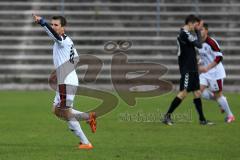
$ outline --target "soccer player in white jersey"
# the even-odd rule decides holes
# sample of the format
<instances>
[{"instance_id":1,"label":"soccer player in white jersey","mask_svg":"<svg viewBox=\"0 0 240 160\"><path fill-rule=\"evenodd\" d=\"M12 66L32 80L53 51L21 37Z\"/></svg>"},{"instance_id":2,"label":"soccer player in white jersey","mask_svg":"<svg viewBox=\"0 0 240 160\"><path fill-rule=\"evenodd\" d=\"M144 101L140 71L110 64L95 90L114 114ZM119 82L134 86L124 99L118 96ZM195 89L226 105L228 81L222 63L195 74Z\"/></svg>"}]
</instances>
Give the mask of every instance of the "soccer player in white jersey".
<instances>
[{"instance_id":1,"label":"soccer player in white jersey","mask_svg":"<svg viewBox=\"0 0 240 160\"><path fill-rule=\"evenodd\" d=\"M208 35L208 24L205 23L201 31L201 35L203 39L203 41L202 48L197 50L199 50L200 58L200 72L202 72L200 75L200 89L202 93L202 97L209 100L216 100L219 105L224 112L226 112L227 116L225 120L228 123L234 122L235 118L233 114L230 109L228 102L226 98L222 93L223 83L224 78L226 77L225 70L221 61L223 60L223 55L217 42L212 38Z\"/></svg>"},{"instance_id":2,"label":"soccer player in white jersey","mask_svg":"<svg viewBox=\"0 0 240 160\"><path fill-rule=\"evenodd\" d=\"M96 115L94 112L86 113L78 111L73 108L73 102L75 94L77 89L78 83L78 78L75 69L71 70L70 73L64 73L65 71L63 65L64 64L69 62L74 64L74 57L78 56L76 49L75 49L72 41L65 33L66 19L62 16L53 16L51 22L51 26L41 17L33 14L34 21L42 26L50 37L54 40L53 51L53 60L57 75L58 89L55 96L53 106L53 111L56 116L64 120L68 123L69 129L75 133L80 139L79 149L92 149L93 147L85 135L81 128L79 121L82 119L86 120L90 125L92 132L96 132ZM63 78L63 73L65 75Z\"/></svg>"}]
</instances>

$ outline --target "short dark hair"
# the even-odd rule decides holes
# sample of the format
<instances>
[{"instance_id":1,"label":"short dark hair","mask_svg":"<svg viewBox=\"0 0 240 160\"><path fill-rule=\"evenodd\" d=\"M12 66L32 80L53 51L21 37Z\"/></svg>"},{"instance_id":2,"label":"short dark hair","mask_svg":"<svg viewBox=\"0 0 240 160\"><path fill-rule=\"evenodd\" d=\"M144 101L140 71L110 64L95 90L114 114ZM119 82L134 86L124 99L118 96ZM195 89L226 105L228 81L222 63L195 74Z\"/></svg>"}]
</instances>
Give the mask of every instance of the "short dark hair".
<instances>
[{"instance_id":1,"label":"short dark hair","mask_svg":"<svg viewBox=\"0 0 240 160\"><path fill-rule=\"evenodd\" d=\"M197 16L190 14L192 15L188 15L185 20L185 24L187 24L191 22L191 23L200 22L200 18L196 17Z\"/></svg>"},{"instance_id":2,"label":"short dark hair","mask_svg":"<svg viewBox=\"0 0 240 160\"><path fill-rule=\"evenodd\" d=\"M206 23L204 23L203 26L207 31L208 29L208 24Z\"/></svg>"},{"instance_id":3,"label":"short dark hair","mask_svg":"<svg viewBox=\"0 0 240 160\"><path fill-rule=\"evenodd\" d=\"M67 24L66 18L62 16L53 16L52 19L55 20L60 20L60 23L62 27L66 26Z\"/></svg>"}]
</instances>

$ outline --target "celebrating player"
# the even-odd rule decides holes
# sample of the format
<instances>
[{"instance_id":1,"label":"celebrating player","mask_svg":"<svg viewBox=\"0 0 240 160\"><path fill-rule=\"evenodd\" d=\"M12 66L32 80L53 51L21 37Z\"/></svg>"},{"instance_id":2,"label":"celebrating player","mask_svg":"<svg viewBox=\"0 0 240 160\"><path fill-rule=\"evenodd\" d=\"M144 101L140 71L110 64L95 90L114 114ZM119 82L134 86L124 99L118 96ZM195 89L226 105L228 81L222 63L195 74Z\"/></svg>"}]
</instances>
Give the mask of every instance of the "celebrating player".
<instances>
[{"instance_id":1,"label":"celebrating player","mask_svg":"<svg viewBox=\"0 0 240 160\"><path fill-rule=\"evenodd\" d=\"M74 57L78 56L76 49L75 49L72 41L65 33L66 19L62 16L53 16L51 22L51 26L41 17L33 14L34 21L42 26L50 37L54 40L53 51L53 59L54 65L57 71L58 90L55 97L53 107L53 111L56 116L68 122L69 129L74 132L80 139L79 149L92 149L93 147L85 135L81 128L79 121L81 119L88 121L93 132L97 131L96 130L96 115L94 112L88 113L81 112L73 109L73 103L76 91L78 84L78 77L74 68L70 73L65 73L66 72L65 68L61 66L63 64L67 62L74 63ZM67 76L63 77L64 73Z\"/></svg>"},{"instance_id":2,"label":"celebrating player","mask_svg":"<svg viewBox=\"0 0 240 160\"><path fill-rule=\"evenodd\" d=\"M202 47L201 40L200 30L204 22L200 20L200 19L193 15L190 15L186 17L184 27L180 29L180 32L178 37L177 40L179 46L178 51L178 60L181 77L180 80L180 91L176 97L175 97L170 106L166 114L165 115L163 122L164 123L168 125L172 125L171 115L175 109L179 106L182 101L187 95L189 92L193 92L194 96L194 100L193 101L195 105L197 111L199 115L200 124L205 125L209 125L213 124L213 123L206 120L202 109L202 103L200 98L201 96L199 80L198 68L195 47L200 48ZM197 37L193 36L191 32L195 31Z\"/></svg>"},{"instance_id":3,"label":"celebrating player","mask_svg":"<svg viewBox=\"0 0 240 160\"><path fill-rule=\"evenodd\" d=\"M223 108L221 109L227 113L226 122L229 123L233 122L235 119L229 107L228 101L222 92L223 84L223 80L226 76L225 71L223 65L221 61L223 60L223 55L216 40L215 40L208 35L208 24L204 23L202 30L201 28L201 32L202 38L204 43L202 45L204 46L200 49L199 50L200 58L202 66L199 67L200 71L205 72L200 74L200 88L202 93L202 97L209 100L209 99L216 100L218 104ZM207 88L208 86L209 90L205 88Z\"/></svg>"}]
</instances>

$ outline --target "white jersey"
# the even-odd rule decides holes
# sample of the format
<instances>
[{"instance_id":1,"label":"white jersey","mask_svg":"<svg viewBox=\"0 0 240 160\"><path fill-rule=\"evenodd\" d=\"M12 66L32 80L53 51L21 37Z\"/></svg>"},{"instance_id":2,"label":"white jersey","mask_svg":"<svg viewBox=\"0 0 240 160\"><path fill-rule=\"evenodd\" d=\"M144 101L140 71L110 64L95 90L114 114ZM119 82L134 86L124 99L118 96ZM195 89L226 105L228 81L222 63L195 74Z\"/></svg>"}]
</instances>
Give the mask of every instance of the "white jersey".
<instances>
[{"instance_id":1,"label":"white jersey","mask_svg":"<svg viewBox=\"0 0 240 160\"><path fill-rule=\"evenodd\" d=\"M48 34L55 42L53 46L53 62L56 70L57 76L58 84L66 84L71 85L78 86L78 79L74 66L74 57L76 57L79 55L78 54L71 39L67 36L66 35L60 36L45 22L46 23L41 24L44 28L45 30Z\"/></svg>"},{"instance_id":2,"label":"white jersey","mask_svg":"<svg viewBox=\"0 0 240 160\"><path fill-rule=\"evenodd\" d=\"M201 62L202 65L207 66L211 63L215 61L217 61L217 59L223 56L223 55L220 50L220 48L217 42L213 38L207 37L206 41L202 44L202 48L197 50L199 50L199 51ZM226 76L225 70L223 66L222 62L219 62L215 67L209 70L209 71L205 73L201 73L201 77L202 76L208 79L216 80L225 78Z\"/></svg>"}]
</instances>

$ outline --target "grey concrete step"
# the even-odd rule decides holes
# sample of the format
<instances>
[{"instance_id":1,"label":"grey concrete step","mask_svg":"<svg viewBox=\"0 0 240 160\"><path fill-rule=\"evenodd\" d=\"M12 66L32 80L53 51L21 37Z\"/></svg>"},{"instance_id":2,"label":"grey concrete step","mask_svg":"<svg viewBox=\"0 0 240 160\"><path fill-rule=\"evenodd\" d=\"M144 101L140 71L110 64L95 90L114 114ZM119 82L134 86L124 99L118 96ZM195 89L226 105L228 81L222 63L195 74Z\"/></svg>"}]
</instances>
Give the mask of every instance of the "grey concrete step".
<instances>
[{"instance_id":1,"label":"grey concrete step","mask_svg":"<svg viewBox=\"0 0 240 160\"><path fill-rule=\"evenodd\" d=\"M169 36L176 37L178 33L179 29L180 28L172 27L167 27L158 29L155 27L68 27L67 30L68 35L79 36L106 36L110 35L113 36L135 36L139 35L146 36L157 36L157 31L159 31L159 35L162 36ZM12 27L0 27L0 34L3 36L30 36L35 36L46 35L42 28L38 27L33 27L29 26L24 28ZM231 36L235 37L239 37L240 33L240 30L237 28L212 28L211 31L215 35L213 36L227 37Z\"/></svg>"},{"instance_id":2,"label":"grey concrete step","mask_svg":"<svg viewBox=\"0 0 240 160\"><path fill-rule=\"evenodd\" d=\"M135 19L131 20L123 19L122 20L116 19L100 19L102 20L96 19L73 19L70 17L68 17L68 23L70 27L73 23L74 24L82 26L80 24L119 24L129 23L132 24L143 24L147 25L148 24L156 24L156 19L154 20L141 20ZM23 20L25 21L18 19L0 19L0 22L3 23L12 23L20 25L23 24L32 23L32 19L30 18L28 19ZM238 21L234 21L230 19L225 20L219 19L218 20L214 19L212 20L204 20L209 24L219 24L217 25L226 24L239 24L240 22ZM163 20L161 18L160 23L171 25L178 25L180 26L184 24L183 20L177 20L173 19Z\"/></svg>"},{"instance_id":3,"label":"grey concrete step","mask_svg":"<svg viewBox=\"0 0 240 160\"><path fill-rule=\"evenodd\" d=\"M140 36L138 35L145 36L157 36L157 32L159 32L159 36L167 36L172 37L170 36L176 37L179 31L179 27L162 27L158 28L154 27L124 27L120 26L114 27L109 26L105 27L66 27L68 35L77 36L110 36L108 35L115 36ZM35 36L46 35L46 34L43 29L37 25L35 26L31 26L33 25L29 24L24 27L15 27L11 26L7 27L0 27L0 34L3 36ZM212 28L210 32L214 34L214 36L221 37L239 37L240 31L238 28L234 28L223 27L219 28Z\"/></svg>"},{"instance_id":4,"label":"grey concrete step","mask_svg":"<svg viewBox=\"0 0 240 160\"><path fill-rule=\"evenodd\" d=\"M73 41L95 41L99 40L104 41L110 41L110 40L114 41L123 40L142 41L176 41L176 37L172 37L156 36L114 36L108 35L110 36L74 36L72 37L70 36ZM0 36L0 41L17 41L28 40L45 41L49 41L50 39L47 35L44 35L40 36L20 36L22 37L16 36ZM214 37L217 41L228 42L236 42L240 41L240 37Z\"/></svg>"},{"instance_id":5,"label":"grey concrete step","mask_svg":"<svg viewBox=\"0 0 240 160\"><path fill-rule=\"evenodd\" d=\"M12 46L14 45L0 45L0 51L3 50L39 50L51 50L52 48L52 46L50 45L25 45L27 46L22 45L16 46L18 45ZM176 45L168 45L162 46L156 45L158 46L148 45L142 46L138 45L134 45L134 47L130 48L129 51L139 50L144 51L150 51L148 50L154 51L152 50L160 51L165 50L169 51L173 50L176 51ZM88 51L95 50L103 50L104 46L102 45L77 45L75 48L80 51L83 50L90 50ZM229 50L233 51L235 50L239 51L240 50L240 46L221 46L222 50Z\"/></svg>"},{"instance_id":6,"label":"grey concrete step","mask_svg":"<svg viewBox=\"0 0 240 160\"><path fill-rule=\"evenodd\" d=\"M108 6L106 7L115 6L120 6L124 7L129 6L133 6L152 7L156 7L157 3L153 3L157 1L153 0L151 3L149 0L147 1L140 1L138 0L139 3L132 2L128 0L128 2L125 1L124 3L120 2L112 1L103 1L95 2L97 1L89 2L80 1L74 2L68 2L68 1L64 3L64 6ZM5 2L0 2L0 6L7 6L11 5L20 7L21 6L30 6L34 5L39 6L54 6L61 5L61 3L59 0L55 0L58 2L51 1L53 2L45 2L41 1L37 2L32 2L26 3L17 1ZM204 2L204 3L199 2L198 5L200 7L240 7L240 3L234 2L236 3L223 3L220 1L217 2L219 3L208 3ZM194 3L184 3L172 2L168 1L170 2L160 3L160 6L165 7L194 7L197 5Z\"/></svg>"},{"instance_id":7,"label":"grey concrete step","mask_svg":"<svg viewBox=\"0 0 240 160\"><path fill-rule=\"evenodd\" d=\"M52 64L53 60L52 59L52 55L1 55L0 53L0 64L4 65L19 64L25 65L26 64L35 64L33 65L40 64ZM160 54L154 55L136 55L128 54L128 59L129 61L138 62L151 62L165 64L167 65L172 64L176 64L177 62L177 56L169 55L164 55ZM240 58L240 56L239 55L231 56L227 55L225 56L224 54L224 64L230 64L235 65L239 64ZM110 64L112 60L113 55L112 54L108 54L108 56L105 52L105 54L90 54L91 56L95 56L100 59L105 63L103 64ZM82 55L84 54L80 54L80 56Z\"/></svg>"},{"instance_id":8,"label":"grey concrete step","mask_svg":"<svg viewBox=\"0 0 240 160\"><path fill-rule=\"evenodd\" d=\"M18 74L20 75L14 74L6 74L4 75L0 74L0 80L1 84L13 83L24 84L48 84L48 81L49 75L45 74ZM82 80L82 76L79 76L79 80L80 84L90 84L88 85L95 84L106 84L111 85L111 76L109 75L99 75L97 79L94 83L87 83ZM227 85L236 85L240 86L240 80L239 82L240 76L238 75L228 75L228 77L224 80L224 84ZM179 80L180 76L178 74L174 75L169 75L167 74L161 77L160 78L160 79L167 80L175 84L179 84ZM122 79L122 77L118 77L120 78L121 81Z\"/></svg>"},{"instance_id":9,"label":"grey concrete step","mask_svg":"<svg viewBox=\"0 0 240 160\"><path fill-rule=\"evenodd\" d=\"M40 79L47 80L49 77L51 72L48 74L33 74L35 73L31 74L0 74L0 79L9 78L32 79ZM166 79L174 79L179 80L180 76L179 74L169 75L171 74L166 74L161 77L161 78ZM225 79L232 80L238 80L240 79L240 75L234 75L228 74L227 78ZM111 75L103 74L101 74L96 78L101 79L109 79L109 80L111 79ZM82 79L84 75L78 75L79 79ZM122 78L120 75L119 78ZM118 78L117 76L116 78Z\"/></svg>"},{"instance_id":10,"label":"grey concrete step","mask_svg":"<svg viewBox=\"0 0 240 160\"><path fill-rule=\"evenodd\" d=\"M75 44L76 45L85 45L83 44L92 45L101 45L108 41L131 40L134 45L154 45L152 46L159 45L176 45L176 37L162 37L153 36L155 37L145 36L94 36L77 36L75 37L71 37ZM40 44L41 45L47 45L52 44L52 40L46 35L42 35L44 36L0 36L0 42L2 45L13 44L17 44L24 43L28 45ZM236 46L240 45L240 38L238 37L232 37L228 38L222 37L214 37L218 42L220 44L224 46Z\"/></svg>"},{"instance_id":11,"label":"grey concrete step","mask_svg":"<svg viewBox=\"0 0 240 160\"><path fill-rule=\"evenodd\" d=\"M144 32L148 31L149 32L154 31L154 32L158 29L155 27L113 27L115 28L111 27L67 27L66 29L70 31L99 31L97 32L104 31L112 31L116 32L121 31L133 31ZM43 31L43 29L37 25L38 26L29 26L26 28L20 28L16 26L14 27L0 27L0 31L25 31L27 30L28 32L33 31ZM238 28L211 28L211 32L240 32ZM174 32L179 31L180 28L178 27L163 27L165 28L160 28L159 32L160 31L165 32Z\"/></svg>"},{"instance_id":12,"label":"grey concrete step","mask_svg":"<svg viewBox=\"0 0 240 160\"><path fill-rule=\"evenodd\" d=\"M86 16L91 17L98 17L107 18L105 17L112 19L115 17L121 18L122 15L125 18L129 18L133 16L138 16L136 17L143 16L148 17L149 19L153 18L154 20L156 17L157 11L70 11L68 10L63 13L67 16L72 16L74 17L78 16L78 18ZM225 12L221 12L215 11L217 12L205 11L203 12L199 11L199 14L205 18L214 18L225 16L230 16L231 18L238 17L240 14L238 11ZM6 15L10 16L13 15L17 18L16 19L22 16L31 16L33 10L20 11L16 10L15 11L11 10L0 10L0 17L2 18L6 16ZM180 17L184 19L187 15L192 14L192 10L191 12L185 11L186 12L176 11L169 11L167 12L161 12L160 17L167 17L171 16L175 18ZM61 13L59 11L47 10L40 10L42 11L38 11L38 14L42 16L49 16L59 14Z\"/></svg>"},{"instance_id":13,"label":"grey concrete step","mask_svg":"<svg viewBox=\"0 0 240 160\"><path fill-rule=\"evenodd\" d=\"M38 64L9 64L5 65L1 64L0 66L0 70L12 71L11 70L18 72L19 71L32 71L38 73L36 72L42 70L45 71L50 71L54 70L54 66L51 64L44 64L46 65ZM234 64L225 64L224 67L227 70L232 71L236 70L236 71L240 71L240 65L238 64L232 65ZM159 63L165 65L168 69L169 70L178 71L179 68L177 64L169 64ZM109 61L108 63L104 63L104 64L101 69L103 71L107 70L108 71L112 70L111 69L111 65ZM158 63L155 61L147 61L149 60L141 61L135 60L132 62L139 63L147 62L152 63ZM119 70L123 69L123 70L127 69L123 66L121 65L119 66ZM77 70L83 70L81 69L85 70L86 68L84 69L84 66L80 66L82 67L78 67ZM131 62L131 59L128 60ZM239 72L235 72L237 73Z\"/></svg>"}]
</instances>

